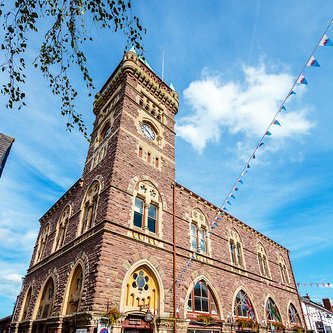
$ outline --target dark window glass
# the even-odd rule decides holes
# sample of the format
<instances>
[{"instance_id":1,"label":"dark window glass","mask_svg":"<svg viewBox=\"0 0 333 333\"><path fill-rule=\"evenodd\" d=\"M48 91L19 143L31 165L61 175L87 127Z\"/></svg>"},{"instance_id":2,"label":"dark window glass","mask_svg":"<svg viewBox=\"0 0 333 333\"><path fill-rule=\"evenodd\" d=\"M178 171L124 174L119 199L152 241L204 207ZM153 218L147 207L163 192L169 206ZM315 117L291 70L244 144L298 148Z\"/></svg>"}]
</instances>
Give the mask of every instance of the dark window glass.
<instances>
[{"instance_id":1,"label":"dark window glass","mask_svg":"<svg viewBox=\"0 0 333 333\"><path fill-rule=\"evenodd\" d=\"M149 208L148 209L148 230L152 232L156 233L156 228L157 210L157 206L150 204Z\"/></svg>"},{"instance_id":2,"label":"dark window glass","mask_svg":"<svg viewBox=\"0 0 333 333\"><path fill-rule=\"evenodd\" d=\"M143 200L137 197L135 199L134 222L133 220L134 226L140 227L140 228L142 227L143 215Z\"/></svg>"}]
</instances>

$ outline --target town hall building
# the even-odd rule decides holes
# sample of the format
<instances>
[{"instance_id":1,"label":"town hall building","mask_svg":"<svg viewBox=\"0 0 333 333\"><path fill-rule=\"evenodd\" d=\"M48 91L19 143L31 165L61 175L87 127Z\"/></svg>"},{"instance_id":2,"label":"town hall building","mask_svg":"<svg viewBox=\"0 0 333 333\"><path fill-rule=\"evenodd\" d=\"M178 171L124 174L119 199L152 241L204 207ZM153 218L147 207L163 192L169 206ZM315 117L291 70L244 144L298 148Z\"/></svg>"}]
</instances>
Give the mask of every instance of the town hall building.
<instances>
[{"instance_id":1,"label":"town hall building","mask_svg":"<svg viewBox=\"0 0 333 333\"><path fill-rule=\"evenodd\" d=\"M100 92L93 108L96 117L82 177L40 218L40 230L26 276L14 310L11 332L38 333L107 333L112 329L113 333L178 333L267 332L302 332L304 321L288 250L229 214L224 214L218 228L211 230L211 222L220 212L219 208L175 181L175 118L178 108L178 96L173 87L166 85L134 51L128 51Z\"/></svg>"}]
</instances>

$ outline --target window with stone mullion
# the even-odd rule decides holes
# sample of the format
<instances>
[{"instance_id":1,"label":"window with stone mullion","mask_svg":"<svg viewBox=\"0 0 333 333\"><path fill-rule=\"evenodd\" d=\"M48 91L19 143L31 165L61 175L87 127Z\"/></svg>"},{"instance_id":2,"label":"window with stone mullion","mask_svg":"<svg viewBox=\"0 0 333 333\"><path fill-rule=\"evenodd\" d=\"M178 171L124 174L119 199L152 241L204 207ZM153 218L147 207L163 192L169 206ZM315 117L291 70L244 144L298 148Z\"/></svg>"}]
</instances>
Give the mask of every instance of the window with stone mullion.
<instances>
[{"instance_id":1,"label":"window with stone mullion","mask_svg":"<svg viewBox=\"0 0 333 333\"><path fill-rule=\"evenodd\" d=\"M135 199L134 219L133 224L134 222L134 226L141 228L143 228L143 224L144 206L144 202L141 198L137 197Z\"/></svg>"},{"instance_id":2,"label":"window with stone mullion","mask_svg":"<svg viewBox=\"0 0 333 333\"><path fill-rule=\"evenodd\" d=\"M152 204L150 204L148 208L148 230L151 232L156 233L157 214L158 209L156 205Z\"/></svg>"}]
</instances>

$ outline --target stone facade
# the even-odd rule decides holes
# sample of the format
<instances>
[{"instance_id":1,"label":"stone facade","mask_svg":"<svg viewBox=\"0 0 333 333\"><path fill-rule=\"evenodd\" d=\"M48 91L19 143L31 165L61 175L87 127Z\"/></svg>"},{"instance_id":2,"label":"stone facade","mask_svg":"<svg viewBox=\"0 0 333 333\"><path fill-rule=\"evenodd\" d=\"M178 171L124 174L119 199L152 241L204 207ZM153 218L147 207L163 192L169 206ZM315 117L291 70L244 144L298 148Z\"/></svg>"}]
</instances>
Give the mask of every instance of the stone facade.
<instances>
[{"instance_id":1,"label":"stone facade","mask_svg":"<svg viewBox=\"0 0 333 333\"><path fill-rule=\"evenodd\" d=\"M224 214L219 227L211 231L209 220L213 221L219 211L217 207L175 182L174 117L178 108L178 94L159 79L144 61L131 51L124 55L123 59L102 89L94 104L95 123L82 177L58 200L40 220L41 227L28 271L16 305L11 329L16 332L65 332L95 332L102 321L107 322L114 332L140 333L177 331L194 333L211 332L300 330L304 322L288 252L285 248L228 214ZM290 317L290 304L297 313L297 321ZM268 311L268 304L275 304Z\"/></svg>"}]
</instances>

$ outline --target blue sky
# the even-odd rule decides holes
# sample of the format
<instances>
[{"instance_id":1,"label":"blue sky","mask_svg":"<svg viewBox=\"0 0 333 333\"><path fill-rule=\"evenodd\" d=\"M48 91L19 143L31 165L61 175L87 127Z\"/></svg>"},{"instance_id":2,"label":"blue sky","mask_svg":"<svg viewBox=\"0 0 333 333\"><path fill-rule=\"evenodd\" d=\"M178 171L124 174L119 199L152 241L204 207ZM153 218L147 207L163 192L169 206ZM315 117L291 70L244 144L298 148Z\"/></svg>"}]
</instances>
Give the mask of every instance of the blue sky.
<instances>
[{"instance_id":1,"label":"blue sky","mask_svg":"<svg viewBox=\"0 0 333 333\"><path fill-rule=\"evenodd\" d=\"M176 176L178 181L220 207L256 144L268 125L295 78L299 73L333 15L333 3L329 0L308 1L218 0L149 1L134 2L134 9L148 32L144 38L145 56L156 73L161 75L163 49L165 54L165 82L173 83L180 96L180 105L176 120ZM278 118L282 126L273 128L272 133L244 179L244 184L230 208L230 213L290 249L296 280L301 283L320 282L333 283L333 265L331 255L333 248L332 204L333 182L333 136L332 127L333 47L319 48L315 54L321 68L306 68L305 74L309 83L307 87L298 87L297 93L286 105L288 111ZM80 133L65 131L65 119L59 115L59 100L50 94L46 83L39 73L29 67L27 108L23 111L2 110L0 114L0 131L16 138L0 183L0 317L10 314L28 265L39 227L38 219L81 175L88 145ZM86 47L88 62L96 87L100 89L121 59L125 45L125 39L122 35L103 32L93 25L88 26L96 40ZM76 106L83 113L90 130L93 120L92 103L74 70L73 77L80 87ZM300 293L308 292L315 301L325 297L333 298L333 288L305 287L301 284ZM28 56L35 55L38 40L37 36L29 45ZM333 25L327 33L333 40Z\"/></svg>"}]
</instances>

